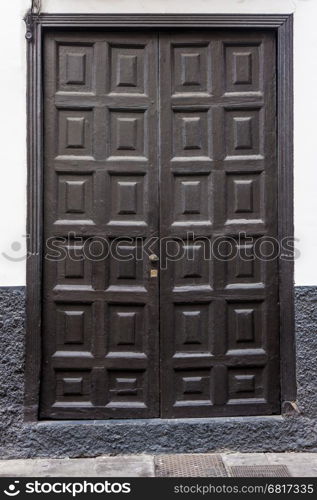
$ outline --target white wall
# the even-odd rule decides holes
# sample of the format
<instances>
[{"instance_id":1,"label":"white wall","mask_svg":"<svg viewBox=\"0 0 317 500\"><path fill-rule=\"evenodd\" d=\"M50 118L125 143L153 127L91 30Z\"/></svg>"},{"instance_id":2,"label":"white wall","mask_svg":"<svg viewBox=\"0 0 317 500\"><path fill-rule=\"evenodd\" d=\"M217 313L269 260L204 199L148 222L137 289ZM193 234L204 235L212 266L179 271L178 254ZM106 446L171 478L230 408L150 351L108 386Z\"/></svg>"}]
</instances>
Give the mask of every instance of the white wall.
<instances>
[{"instance_id":1,"label":"white wall","mask_svg":"<svg viewBox=\"0 0 317 500\"><path fill-rule=\"evenodd\" d=\"M317 17L317 0L108 0L42 0L43 12L117 12L204 13L295 13L295 231L301 256L295 263L295 276L297 285L317 285L317 266L315 260L317 253L317 233L314 219L317 212L317 130L316 126L317 102L315 96L317 85L317 31L315 25ZM24 25L22 18L32 0L11 0L2 4L3 21L0 32L0 51L1 73L0 83L1 107L0 135L1 149L0 188L0 286L25 285L25 259L18 262L9 260L4 254L14 259L19 259L25 254L26 194L26 108L25 104L26 80Z\"/></svg>"}]
</instances>

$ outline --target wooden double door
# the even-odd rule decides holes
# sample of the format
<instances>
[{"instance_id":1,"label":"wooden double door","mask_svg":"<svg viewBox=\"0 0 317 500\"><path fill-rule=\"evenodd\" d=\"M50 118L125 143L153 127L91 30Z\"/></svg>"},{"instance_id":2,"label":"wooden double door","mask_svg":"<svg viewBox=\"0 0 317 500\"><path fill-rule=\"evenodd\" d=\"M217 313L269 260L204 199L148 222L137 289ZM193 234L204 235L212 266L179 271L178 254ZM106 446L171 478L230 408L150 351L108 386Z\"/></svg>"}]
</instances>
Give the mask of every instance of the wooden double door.
<instances>
[{"instance_id":1,"label":"wooden double door","mask_svg":"<svg viewBox=\"0 0 317 500\"><path fill-rule=\"evenodd\" d=\"M279 363L278 264L267 249L277 235L276 86L275 37L270 31L199 30L195 31L89 31L51 32L44 39L44 172L43 357L41 383L41 417L61 419L136 418L167 418L270 414L279 412Z\"/></svg>"}]
</instances>

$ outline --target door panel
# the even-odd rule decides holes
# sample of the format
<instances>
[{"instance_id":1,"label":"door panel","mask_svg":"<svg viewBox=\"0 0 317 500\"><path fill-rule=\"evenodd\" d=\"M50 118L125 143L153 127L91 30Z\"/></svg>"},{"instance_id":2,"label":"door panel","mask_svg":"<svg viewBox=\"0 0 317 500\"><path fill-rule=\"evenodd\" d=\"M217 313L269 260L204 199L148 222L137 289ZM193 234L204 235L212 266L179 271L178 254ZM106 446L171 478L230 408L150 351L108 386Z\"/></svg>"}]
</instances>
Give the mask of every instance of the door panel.
<instances>
[{"instance_id":1,"label":"door panel","mask_svg":"<svg viewBox=\"0 0 317 500\"><path fill-rule=\"evenodd\" d=\"M41 386L41 417L60 419L106 418L195 417L268 414L279 412L279 364L278 269L277 260L258 258L266 237L277 238L277 175L275 125L275 39L273 33L263 32L201 30L193 32L51 32L44 39L44 235L47 245L43 262L43 364ZM161 259L158 264L141 249L153 236L162 238L150 248Z\"/></svg>"},{"instance_id":2,"label":"door panel","mask_svg":"<svg viewBox=\"0 0 317 500\"><path fill-rule=\"evenodd\" d=\"M269 414L279 411L277 261L249 260L244 255L256 256L263 237L277 237L277 186L275 130L275 46L274 35L261 32L250 34L243 32L166 33L160 35L161 152L161 237L171 240L162 257L164 265L161 271L161 353L162 417L202 417L207 416Z\"/></svg>"},{"instance_id":3,"label":"door panel","mask_svg":"<svg viewBox=\"0 0 317 500\"><path fill-rule=\"evenodd\" d=\"M138 259L136 254L144 238L158 234L157 92L157 34L89 33L64 34L52 33L45 38L45 206L44 211L45 239L60 237L59 249L65 259L44 259L43 332L44 363L43 368L41 416L53 418L112 418L153 417L159 415L158 354L158 280L150 280L150 261ZM54 255L48 248L47 253Z\"/></svg>"}]
</instances>

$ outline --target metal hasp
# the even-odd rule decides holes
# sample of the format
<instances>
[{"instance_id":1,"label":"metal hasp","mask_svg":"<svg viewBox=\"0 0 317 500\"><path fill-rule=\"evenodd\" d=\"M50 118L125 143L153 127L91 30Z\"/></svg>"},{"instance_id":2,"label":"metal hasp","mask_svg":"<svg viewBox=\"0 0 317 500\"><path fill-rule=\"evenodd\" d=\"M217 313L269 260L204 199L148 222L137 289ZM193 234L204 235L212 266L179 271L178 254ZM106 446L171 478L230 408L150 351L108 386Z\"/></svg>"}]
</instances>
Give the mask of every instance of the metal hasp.
<instances>
[{"instance_id":1,"label":"metal hasp","mask_svg":"<svg viewBox=\"0 0 317 500\"><path fill-rule=\"evenodd\" d=\"M37 19L41 12L41 0L32 0L31 6L29 10L27 12L24 18L24 21L26 25L26 32L25 37L29 42L33 40L35 19L36 20Z\"/></svg>"}]
</instances>

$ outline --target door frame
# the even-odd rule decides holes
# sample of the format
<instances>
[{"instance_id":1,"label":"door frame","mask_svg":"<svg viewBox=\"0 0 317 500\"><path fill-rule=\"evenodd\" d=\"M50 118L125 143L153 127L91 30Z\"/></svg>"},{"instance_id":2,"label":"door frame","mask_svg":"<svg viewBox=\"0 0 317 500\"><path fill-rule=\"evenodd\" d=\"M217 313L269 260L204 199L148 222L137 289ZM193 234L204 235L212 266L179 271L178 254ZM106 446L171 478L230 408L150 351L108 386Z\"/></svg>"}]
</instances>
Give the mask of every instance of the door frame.
<instances>
[{"instance_id":1,"label":"door frame","mask_svg":"<svg viewBox=\"0 0 317 500\"><path fill-rule=\"evenodd\" d=\"M162 28L217 29L221 28L263 29L273 30L276 34L277 44L277 132L278 192L278 237L280 242L283 238L294 236L293 217L293 15L249 14L45 14L37 15L27 15L27 156L27 241L26 338L25 393L25 422L35 422L39 421L39 404L41 363L42 271L43 199L43 100L42 73L42 43L44 34L48 29L101 28L129 28L133 29L152 28L156 30ZM296 399L296 360L294 306L294 260L292 255L287 259L279 259L280 352L281 402L282 414Z\"/></svg>"}]
</instances>

